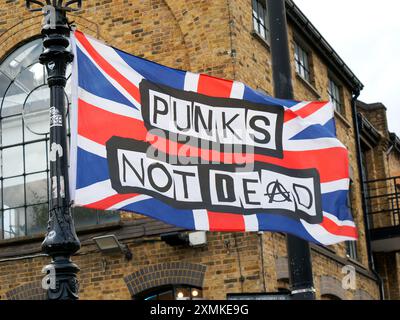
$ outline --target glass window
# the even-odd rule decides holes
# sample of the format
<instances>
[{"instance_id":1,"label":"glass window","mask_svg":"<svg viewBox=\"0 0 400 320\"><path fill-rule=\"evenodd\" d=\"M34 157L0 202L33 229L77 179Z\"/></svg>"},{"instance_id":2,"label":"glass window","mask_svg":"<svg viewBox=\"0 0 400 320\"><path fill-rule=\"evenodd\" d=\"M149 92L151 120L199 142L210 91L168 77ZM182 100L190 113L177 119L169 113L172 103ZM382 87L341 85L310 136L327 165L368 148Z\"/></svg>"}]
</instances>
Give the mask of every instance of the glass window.
<instances>
[{"instance_id":1,"label":"glass window","mask_svg":"<svg viewBox=\"0 0 400 320\"><path fill-rule=\"evenodd\" d=\"M303 49L299 44L295 42L294 44L295 52L295 65L297 74L305 80L309 82L311 82L311 76L309 59L309 55L306 50Z\"/></svg>"},{"instance_id":2,"label":"glass window","mask_svg":"<svg viewBox=\"0 0 400 320\"><path fill-rule=\"evenodd\" d=\"M331 79L329 79L328 93L330 101L331 101L336 111L342 114L344 113L344 109L343 108L341 91L340 87L336 82Z\"/></svg>"},{"instance_id":3,"label":"glass window","mask_svg":"<svg viewBox=\"0 0 400 320\"><path fill-rule=\"evenodd\" d=\"M22 236L26 235L25 230L25 208L15 208L11 209L7 209L3 211L3 227L4 239L8 239Z\"/></svg>"},{"instance_id":4,"label":"glass window","mask_svg":"<svg viewBox=\"0 0 400 320\"><path fill-rule=\"evenodd\" d=\"M267 9L265 0L253 0L252 3L252 7L253 25L254 31L258 33L262 38L269 42L270 33L269 30L269 22Z\"/></svg>"},{"instance_id":5,"label":"glass window","mask_svg":"<svg viewBox=\"0 0 400 320\"><path fill-rule=\"evenodd\" d=\"M48 160L49 124L49 103L50 93L46 81L46 72L44 66L39 63L39 57L42 51L42 39L37 39L21 46L7 57L0 65L0 220L0 239L5 239L40 233L46 230L48 218L49 168ZM119 214L112 212L105 213L96 210L74 209L75 225L79 227L117 221L119 220ZM67 106L69 106L68 95L70 95L70 81L67 82L66 96ZM71 66L67 70L67 75L71 74Z\"/></svg>"},{"instance_id":6,"label":"glass window","mask_svg":"<svg viewBox=\"0 0 400 320\"><path fill-rule=\"evenodd\" d=\"M358 259L357 248L356 241L346 241L346 253L348 257L354 260L356 260Z\"/></svg>"}]
</instances>

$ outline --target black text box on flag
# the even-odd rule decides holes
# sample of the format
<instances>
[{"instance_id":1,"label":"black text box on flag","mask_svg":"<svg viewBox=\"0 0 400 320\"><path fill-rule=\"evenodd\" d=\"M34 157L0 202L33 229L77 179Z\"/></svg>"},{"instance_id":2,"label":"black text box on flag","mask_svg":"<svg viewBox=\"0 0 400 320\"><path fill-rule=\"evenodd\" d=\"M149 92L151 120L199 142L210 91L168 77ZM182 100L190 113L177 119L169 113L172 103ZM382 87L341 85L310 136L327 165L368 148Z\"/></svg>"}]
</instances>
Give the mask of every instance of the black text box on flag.
<instances>
[{"instance_id":1,"label":"black text box on flag","mask_svg":"<svg viewBox=\"0 0 400 320\"><path fill-rule=\"evenodd\" d=\"M113 137L106 143L107 153L107 158L112 187L120 194L138 193L148 195L160 200L176 208L193 210L204 209L216 212L234 213L247 215L254 214L280 214L297 220L301 219L311 224L318 224L322 222L321 194L319 176L316 169L289 169L256 161L251 171L245 171L242 167L230 164L209 164L199 163L197 158L190 159L184 158L184 165L180 161L180 157L174 157L170 162L171 156L157 150L147 143L131 139Z\"/></svg>"},{"instance_id":2,"label":"black text box on flag","mask_svg":"<svg viewBox=\"0 0 400 320\"><path fill-rule=\"evenodd\" d=\"M227 98L218 98L207 96L194 92L179 90L166 86L153 83L147 80L142 80L140 84L141 104L142 115L147 129L161 129L168 139L198 146L204 146L204 142L208 143L211 149L227 152L227 150L232 152L246 150L246 153L257 153L279 158L283 158L282 137L284 111L283 106L258 104L243 100Z\"/></svg>"}]
</instances>

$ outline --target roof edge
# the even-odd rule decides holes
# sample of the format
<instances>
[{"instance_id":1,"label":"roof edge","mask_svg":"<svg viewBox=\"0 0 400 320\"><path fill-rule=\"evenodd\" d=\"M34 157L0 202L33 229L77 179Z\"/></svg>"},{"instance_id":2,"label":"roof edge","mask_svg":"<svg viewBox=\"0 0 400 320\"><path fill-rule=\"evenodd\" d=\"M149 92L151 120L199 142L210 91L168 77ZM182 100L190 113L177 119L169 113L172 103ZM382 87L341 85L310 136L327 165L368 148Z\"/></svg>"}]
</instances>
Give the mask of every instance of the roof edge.
<instances>
[{"instance_id":1,"label":"roof edge","mask_svg":"<svg viewBox=\"0 0 400 320\"><path fill-rule=\"evenodd\" d=\"M292 19L299 27L305 31L306 35L310 37L314 44L320 52L333 66L342 76L347 83L352 89L353 93L358 93L365 87L362 83L327 41L299 8L294 2L293 0L286 0L286 5L287 13L288 17Z\"/></svg>"}]
</instances>

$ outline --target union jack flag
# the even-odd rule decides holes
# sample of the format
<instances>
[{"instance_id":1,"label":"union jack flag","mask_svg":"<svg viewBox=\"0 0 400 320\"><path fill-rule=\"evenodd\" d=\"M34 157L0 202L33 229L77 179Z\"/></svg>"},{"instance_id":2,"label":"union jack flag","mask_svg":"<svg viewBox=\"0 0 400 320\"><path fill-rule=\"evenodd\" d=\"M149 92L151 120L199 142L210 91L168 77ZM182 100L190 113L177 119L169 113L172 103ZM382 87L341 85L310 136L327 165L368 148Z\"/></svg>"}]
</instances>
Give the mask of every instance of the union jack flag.
<instances>
[{"instance_id":1,"label":"union jack flag","mask_svg":"<svg viewBox=\"0 0 400 320\"><path fill-rule=\"evenodd\" d=\"M357 230L347 203L349 184L349 169L347 148L337 139L332 104L328 102L303 102L276 99L255 90L238 81L232 81L170 68L124 52L107 45L76 30L71 36L74 59L72 73L71 144L70 186L72 199L76 206L106 210L119 210L140 213L189 230L238 232L259 231L286 232L315 243L328 245L344 241L357 239ZM315 168L319 176L322 216L320 223L309 223L302 219L293 219L286 215L262 213L241 214L202 209L177 208L151 195L138 193L120 193L113 188L110 175L106 144L113 136L147 142L149 133L142 114L140 83L144 80L186 92L193 92L210 97L238 99L256 104L283 106L282 157L276 157L263 154L254 154L254 161L291 169L306 169ZM223 159L223 152L213 151L219 156Z\"/></svg>"}]
</instances>

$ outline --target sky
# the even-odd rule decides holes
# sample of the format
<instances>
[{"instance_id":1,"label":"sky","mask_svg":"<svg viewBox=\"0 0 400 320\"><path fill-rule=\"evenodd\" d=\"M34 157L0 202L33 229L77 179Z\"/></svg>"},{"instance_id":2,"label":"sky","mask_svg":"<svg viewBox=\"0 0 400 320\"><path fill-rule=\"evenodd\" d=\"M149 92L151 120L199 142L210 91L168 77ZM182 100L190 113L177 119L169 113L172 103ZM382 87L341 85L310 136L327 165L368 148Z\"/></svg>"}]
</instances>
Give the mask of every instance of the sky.
<instances>
[{"instance_id":1,"label":"sky","mask_svg":"<svg viewBox=\"0 0 400 320\"><path fill-rule=\"evenodd\" d=\"M367 103L381 102L386 106L389 125L389 131L394 132L400 137L400 7L400 0L382 0L378 1L368 0L294 0L297 5L335 50L365 86L359 99Z\"/></svg>"}]
</instances>

